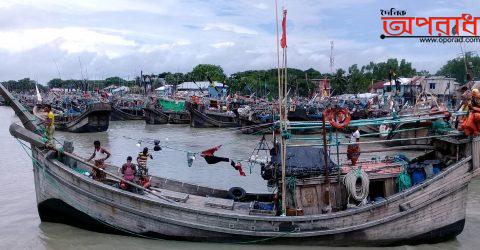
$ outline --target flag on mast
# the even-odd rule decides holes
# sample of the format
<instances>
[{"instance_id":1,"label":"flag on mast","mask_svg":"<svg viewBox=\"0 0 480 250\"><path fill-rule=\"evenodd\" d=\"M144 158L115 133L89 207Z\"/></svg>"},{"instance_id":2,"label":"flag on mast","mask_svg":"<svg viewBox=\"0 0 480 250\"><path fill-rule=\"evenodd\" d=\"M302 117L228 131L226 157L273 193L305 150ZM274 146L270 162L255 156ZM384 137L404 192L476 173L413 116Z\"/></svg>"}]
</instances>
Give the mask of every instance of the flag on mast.
<instances>
[{"instance_id":1,"label":"flag on mast","mask_svg":"<svg viewBox=\"0 0 480 250\"><path fill-rule=\"evenodd\" d=\"M286 28L286 23L287 9L283 10L282 28L281 47L284 48L287 46Z\"/></svg>"},{"instance_id":2,"label":"flag on mast","mask_svg":"<svg viewBox=\"0 0 480 250\"><path fill-rule=\"evenodd\" d=\"M37 102L40 103L42 102L42 98L38 88L37 84L35 84L37 98Z\"/></svg>"}]
</instances>

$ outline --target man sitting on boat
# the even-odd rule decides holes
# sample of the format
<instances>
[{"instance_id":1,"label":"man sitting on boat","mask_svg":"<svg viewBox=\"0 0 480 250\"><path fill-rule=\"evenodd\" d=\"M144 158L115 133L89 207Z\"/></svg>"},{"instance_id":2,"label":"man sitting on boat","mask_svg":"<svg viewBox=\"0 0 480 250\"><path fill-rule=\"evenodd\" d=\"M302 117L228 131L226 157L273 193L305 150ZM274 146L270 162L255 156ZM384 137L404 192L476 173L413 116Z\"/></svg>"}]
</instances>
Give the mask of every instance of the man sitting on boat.
<instances>
[{"instance_id":1,"label":"man sitting on boat","mask_svg":"<svg viewBox=\"0 0 480 250\"><path fill-rule=\"evenodd\" d=\"M109 158L111 154L110 153L110 152L102 147L101 146L100 141L96 140L95 142L94 140L94 151L90 158L86 161L91 161L93 158L95 166L100 169L93 169L92 172L93 178L100 181L105 179L106 177L105 173L103 171L105 167L104 164L105 160Z\"/></svg>"},{"instance_id":2,"label":"man sitting on boat","mask_svg":"<svg viewBox=\"0 0 480 250\"><path fill-rule=\"evenodd\" d=\"M132 157L130 156L127 157L127 161L126 163L122 165L121 172L123 175L123 180L131 182L133 182L137 171L136 168L135 164L132 163ZM126 183L127 182L122 181L120 184L120 186L122 189L131 191L132 188L133 187Z\"/></svg>"}]
</instances>

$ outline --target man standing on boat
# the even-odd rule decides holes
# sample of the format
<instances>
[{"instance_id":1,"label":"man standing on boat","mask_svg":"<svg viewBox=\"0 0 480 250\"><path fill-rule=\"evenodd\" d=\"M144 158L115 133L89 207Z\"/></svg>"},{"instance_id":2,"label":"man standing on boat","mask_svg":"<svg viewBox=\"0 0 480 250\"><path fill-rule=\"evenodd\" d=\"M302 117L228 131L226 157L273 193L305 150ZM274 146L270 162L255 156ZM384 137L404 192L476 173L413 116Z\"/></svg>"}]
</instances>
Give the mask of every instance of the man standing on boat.
<instances>
[{"instance_id":1,"label":"man standing on boat","mask_svg":"<svg viewBox=\"0 0 480 250\"><path fill-rule=\"evenodd\" d=\"M347 148L347 158L352 161L352 165L356 165L357 162L360 155L360 148L358 143L360 139L360 132L358 129L353 133L352 133L350 138L350 142Z\"/></svg>"},{"instance_id":2,"label":"man standing on boat","mask_svg":"<svg viewBox=\"0 0 480 250\"><path fill-rule=\"evenodd\" d=\"M141 172L142 176L148 176L148 171L147 164L148 158L153 159L153 156L148 153L148 149L149 148L145 147L142 152L139 153L137 157L137 162Z\"/></svg>"},{"instance_id":3,"label":"man standing on boat","mask_svg":"<svg viewBox=\"0 0 480 250\"><path fill-rule=\"evenodd\" d=\"M105 167L104 163L106 159L108 159L111 155L109 151L101 147L100 141L96 140L95 142L94 140L94 151L90 158L86 161L91 161L93 158L95 166L100 169L93 169L92 173L95 180L104 180L106 176L104 172L103 171Z\"/></svg>"},{"instance_id":4,"label":"man standing on boat","mask_svg":"<svg viewBox=\"0 0 480 250\"><path fill-rule=\"evenodd\" d=\"M54 144L53 140L55 128L54 124L55 118L54 113L53 115L52 109L50 104L46 104L44 108L44 112L48 115L47 116L44 122L46 131L47 142L45 143L48 145L52 145Z\"/></svg>"}]
</instances>

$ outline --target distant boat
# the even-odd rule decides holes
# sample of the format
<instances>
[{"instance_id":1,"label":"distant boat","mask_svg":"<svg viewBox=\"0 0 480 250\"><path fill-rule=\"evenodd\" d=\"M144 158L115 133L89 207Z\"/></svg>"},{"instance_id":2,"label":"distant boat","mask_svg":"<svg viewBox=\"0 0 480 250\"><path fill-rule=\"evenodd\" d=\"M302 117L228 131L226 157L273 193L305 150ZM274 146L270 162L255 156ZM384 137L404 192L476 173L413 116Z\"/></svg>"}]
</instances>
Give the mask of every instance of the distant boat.
<instances>
[{"instance_id":1,"label":"distant boat","mask_svg":"<svg viewBox=\"0 0 480 250\"><path fill-rule=\"evenodd\" d=\"M137 120L143 120L144 118L144 113L143 109L129 108L124 108L113 105L112 107L112 111L110 120L113 121Z\"/></svg>"},{"instance_id":2,"label":"distant boat","mask_svg":"<svg viewBox=\"0 0 480 250\"><path fill-rule=\"evenodd\" d=\"M61 115L55 117L55 129L60 131L64 131L76 133L101 132L108 130L110 118L110 115L112 111L111 105L108 103L94 103L89 105L88 105L85 111L78 115L72 116L64 113ZM41 111L37 105L33 109L33 114L41 119L45 119L46 115Z\"/></svg>"},{"instance_id":3,"label":"distant boat","mask_svg":"<svg viewBox=\"0 0 480 250\"><path fill-rule=\"evenodd\" d=\"M144 117L146 124L189 124L190 120L190 115L185 109L185 101L181 100L171 100L162 98L158 100L158 104L147 105L143 110L145 114Z\"/></svg>"},{"instance_id":4,"label":"distant boat","mask_svg":"<svg viewBox=\"0 0 480 250\"><path fill-rule=\"evenodd\" d=\"M210 110L202 103L187 101L186 104L186 108L190 115L190 126L198 128L213 127L225 128L226 127L238 127L239 125L238 115L233 112L229 112L223 111L218 108L214 110ZM212 100L212 101L216 103L216 100Z\"/></svg>"}]
</instances>

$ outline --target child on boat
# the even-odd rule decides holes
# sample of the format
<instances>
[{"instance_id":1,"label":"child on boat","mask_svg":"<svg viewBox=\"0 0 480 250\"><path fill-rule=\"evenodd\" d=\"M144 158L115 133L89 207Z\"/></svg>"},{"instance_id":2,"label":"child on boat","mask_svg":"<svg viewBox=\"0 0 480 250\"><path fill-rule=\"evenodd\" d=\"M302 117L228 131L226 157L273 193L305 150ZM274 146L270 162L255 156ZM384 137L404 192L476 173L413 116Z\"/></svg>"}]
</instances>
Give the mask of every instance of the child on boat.
<instances>
[{"instance_id":1,"label":"child on boat","mask_svg":"<svg viewBox=\"0 0 480 250\"><path fill-rule=\"evenodd\" d=\"M122 182L121 180L120 186L122 189L131 191L131 190L133 187L125 182L123 180L133 182L136 174L137 172L135 164L132 163L132 157L130 156L127 157L127 161L126 163L122 165L121 172L123 174L123 178Z\"/></svg>"}]
</instances>

